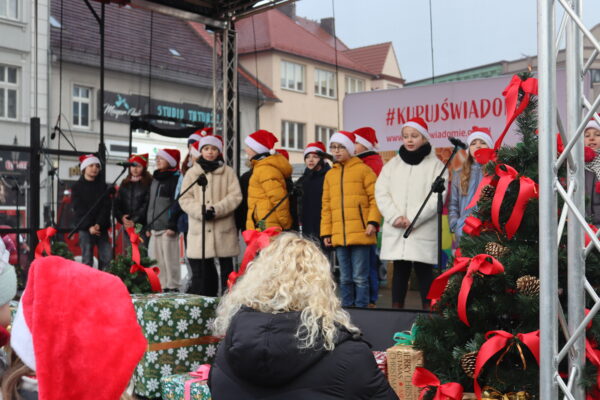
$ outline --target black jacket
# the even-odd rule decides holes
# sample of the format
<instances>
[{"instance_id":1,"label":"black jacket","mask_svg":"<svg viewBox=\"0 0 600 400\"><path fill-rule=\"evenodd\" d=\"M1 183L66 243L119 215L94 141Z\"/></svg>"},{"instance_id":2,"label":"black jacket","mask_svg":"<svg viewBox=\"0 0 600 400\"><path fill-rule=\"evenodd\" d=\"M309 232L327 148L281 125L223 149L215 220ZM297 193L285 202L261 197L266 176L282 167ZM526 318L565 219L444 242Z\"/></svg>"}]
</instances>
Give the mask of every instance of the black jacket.
<instances>
[{"instance_id":1,"label":"black jacket","mask_svg":"<svg viewBox=\"0 0 600 400\"><path fill-rule=\"evenodd\" d=\"M71 187L72 199L72 207L74 212L75 224L79 222L83 217L92 207L100 197L104 195L108 186L105 182L98 180L98 178L94 181L87 181L82 175L79 180ZM98 224L103 231L110 226L110 215L111 207L109 195L107 193L97 206L82 222L79 226L79 230L87 230L92 226Z\"/></svg>"},{"instance_id":2,"label":"black jacket","mask_svg":"<svg viewBox=\"0 0 600 400\"><path fill-rule=\"evenodd\" d=\"M322 201L323 184L326 172L330 170L329 164L324 164L322 168L318 171L312 170L306 168L301 178L300 177L296 185L301 184L302 192L300 215L300 221L302 225L302 232L304 236L316 239L320 239L320 229Z\"/></svg>"},{"instance_id":3,"label":"black jacket","mask_svg":"<svg viewBox=\"0 0 600 400\"><path fill-rule=\"evenodd\" d=\"M155 217L159 218L147 228L158 231L169 229L177 232L177 221L182 212L175 199L175 194L179 179L180 172L176 170L167 170L165 171L154 171L153 176L153 180L150 188L149 201L147 215L147 223L150 224ZM157 216L165 209L169 209L159 217Z\"/></svg>"},{"instance_id":4,"label":"black jacket","mask_svg":"<svg viewBox=\"0 0 600 400\"><path fill-rule=\"evenodd\" d=\"M145 185L141 181L137 182L130 182L121 184L117 193L114 205L114 211L115 217L120 223L123 216L128 214L130 219L137 223L144 225L146 224L146 215L149 201L150 185Z\"/></svg>"},{"instance_id":5,"label":"black jacket","mask_svg":"<svg viewBox=\"0 0 600 400\"><path fill-rule=\"evenodd\" d=\"M345 331L340 329L335 349L331 352L323 349L298 349L296 335L301 313L295 312L274 314L257 312L244 306L233 318L225 338L219 346L210 374L208 383L214 400L228 400L232 399L299 400L366 399L372 400L398 399L378 367L367 343Z\"/></svg>"},{"instance_id":6,"label":"black jacket","mask_svg":"<svg viewBox=\"0 0 600 400\"><path fill-rule=\"evenodd\" d=\"M246 230L246 221L248 209L248 191L249 181L252 174L252 169L250 169L240 176L239 181L242 194L242 201L236 209L234 213L235 217L236 225L238 230L242 231Z\"/></svg>"},{"instance_id":7,"label":"black jacket","mask_svg":"<svg viewBox=\"0 0 600 400\"><path fill-rule=\"evenodd\" d=\"M586 217L590 220L593 225L600 226L600 193L596 192L596 184L598 181L594 172L585 169L586 209Z\"/></svg>"}]
</instances>

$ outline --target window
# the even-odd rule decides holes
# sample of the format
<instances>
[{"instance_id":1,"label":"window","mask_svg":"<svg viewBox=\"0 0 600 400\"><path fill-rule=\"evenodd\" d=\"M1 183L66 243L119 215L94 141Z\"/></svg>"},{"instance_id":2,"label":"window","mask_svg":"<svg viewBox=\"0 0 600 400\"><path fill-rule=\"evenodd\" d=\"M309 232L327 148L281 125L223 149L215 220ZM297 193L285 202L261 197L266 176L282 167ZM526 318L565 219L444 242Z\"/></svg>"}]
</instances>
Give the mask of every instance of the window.
<instances>
[{"instance_id":1,"label":"window","mask_svg":"<svg viewBox=\"0 0 600 400\"><path fill-rule=\"evenodd\" d=\"M281 86L282 88L301 92L305 92L304 75L304 66L302 65L286 61L281 61Z\"/></svg>"},{"instance_id":2,"label":"window","mask_svg":"<svg viewBox=\"0 0 600 400\"><path fill-rule=\"evenodd\" d=\"M398 89L399 87L398 85L392 84L387 84L387 89Z\"/></svg>"},{"instance_id":3,"label":"window","mask_svg":"<svg viewBox=\"0 0 600 400\"><path fill-rule=\"evenodd\" d=\"M329 141L330 138L336 130L336 128L332 128L323 126L316 125L318 126L315 126L315 140L318 141L323 142L326 146Z\"/></svg>"},{"instance_id":4,"label":"window","mask_svg":"<svg viewBox=\"0 0 600 400\"><path fill-rule=\"evenodd\" d=\"M335 74L334 72L315 69L315 94L321 96L332 98L336 98L336 91Z\"/></svg>"},{"instance_id":5,"label":"window","mask_svg":"<svg viewBox=\"0 0 600 400\"><path fill-rule=\"evenodd\" d=\"M287 121L282 121L282 138L281 143L283 148L295 150L302 150L304 147L304 129L305 125L302 123Z\"/></svg>"},{"instance_id":6,"label":"window","mask_svg":"<svg viewBox=\"0 0 600 400\"><path fill-rule=\"evenodd\" d=\"M5 18L16 20L18 19L18 0L0 0L0 17Z\"/></svg>"},{"instance_id":7,"label":"window","mask_svg":"<svg viewBox=\"0 0 600 400\"><path fill-rule=\"evenodd\" d=\"M79 86L75 85L73 88L73 126L83 128L90 128L90 109L91 93L92 89L87 87Z\"/></svg>"},{"instance_id":8,"label":"window","mask_svg":"<svg viewBox=\"0 0 600 400\"><path fill-rule=\"evenodd\" d=\"M7 119L17 119L17 95L19 87L18 86L18 70L16 67L4 66L0 65L0 118Z\"/></svg>"},{"instance_id":9,"label":"window","mask_svg":"<svg viewBox=\"0 0 600 400\"><path fill-rule=\"evenodd\" d=\"M346 82L346 93L352 93L361 92L365 91L365 80L347 76L345 80Z\"/></svg>"},{"instance_id":10,"label":"window","mask_svg":"<svg viewBox=\"0 0 600 400\"><path fill-rule=\"evenodd\" d=\"M591 79L592 83L600 83L600 69L591 69Z\"/></svg>"}]
</instances>

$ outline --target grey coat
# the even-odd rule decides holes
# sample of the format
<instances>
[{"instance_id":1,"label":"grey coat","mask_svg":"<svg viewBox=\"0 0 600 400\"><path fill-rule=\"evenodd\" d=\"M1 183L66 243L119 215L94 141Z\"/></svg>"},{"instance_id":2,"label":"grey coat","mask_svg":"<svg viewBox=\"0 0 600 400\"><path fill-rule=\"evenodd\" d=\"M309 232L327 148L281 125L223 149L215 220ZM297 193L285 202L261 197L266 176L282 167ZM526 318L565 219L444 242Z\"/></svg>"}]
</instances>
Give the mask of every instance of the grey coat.
<instances>
[{"instance_id":1,"label":"grey coat","mask_svg":"<svg viewBox=\"0 0 600 400\"><path fill-rule=\"evenodd\" d=\"M596 192L596 184L598 181L594 172L585 169L585 177L586 211L586 217L590 219L592 224L597 226L600 225L600 193Z\"/></svg>"}]
</instances>

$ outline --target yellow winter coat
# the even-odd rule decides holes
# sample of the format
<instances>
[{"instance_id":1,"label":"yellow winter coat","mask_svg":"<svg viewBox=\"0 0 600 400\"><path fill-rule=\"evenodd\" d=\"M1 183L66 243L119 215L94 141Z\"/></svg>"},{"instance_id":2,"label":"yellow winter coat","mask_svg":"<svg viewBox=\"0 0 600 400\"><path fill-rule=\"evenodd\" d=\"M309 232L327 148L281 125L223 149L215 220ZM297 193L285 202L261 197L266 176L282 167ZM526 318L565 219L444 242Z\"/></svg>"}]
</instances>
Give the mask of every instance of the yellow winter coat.
<instances>
[{"instance_id":1,"label":"yellow winter coat","mask_svg":"<svg viewBox=\"0 0 600 400\"><path fill-rule=\"evenodd\" d=\"M365 164L357 157L353 157L343 164L335 163L330 171L325 176L323 191L321 217L321 236L331 236L333 246L371 245L376 243L376 235L367 236L365 232L368 222L380 223L381 215L376 204L374 192L377 177L371 168Z\"/></svg>"},{"instance_id":2,"label":"yellow winter coat","mask_svg":"<svg viewBox=\"0 0 600 400\"><path fill-rule=\"evenodd\" d=\"M249 181L248 192L248 212L247 216L246 229L258 229L258 225L259 220L264 219L269 212L286 196L287 192L286 184L285 180L291 176L292 172L292 167L285 157L277 153L259 160L252 160L253 171ZM289 199L286 198L266 220L265 228L278 226L284 229L289 229L292 225L292 218L290 212Z\"/></svg>"}]
</instances>

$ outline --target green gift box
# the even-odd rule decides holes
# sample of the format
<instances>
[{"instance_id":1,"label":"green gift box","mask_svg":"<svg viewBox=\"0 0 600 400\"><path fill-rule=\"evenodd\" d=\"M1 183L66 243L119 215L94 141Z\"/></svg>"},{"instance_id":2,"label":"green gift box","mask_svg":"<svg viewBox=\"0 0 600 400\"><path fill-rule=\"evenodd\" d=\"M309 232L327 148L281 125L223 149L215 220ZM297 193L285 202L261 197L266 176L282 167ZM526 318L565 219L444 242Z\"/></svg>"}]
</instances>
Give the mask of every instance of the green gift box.
<instances>
[{"instance_id":1,"label":"green gift box","mask_svg":"<svg viewBox=\"0 0 600 400\"><path fill-rule=\"evenodd\" d=\"M134 372L134 392L139 395L150 398L161 398L160 382L162 378L176 374L182 374L195 370L202 364L210 364L216 354L218 338L211 336L211 326L218 302L217 298L178 293L160 293L156 294L146 294L132 295L132 299L137 315L137 319L148 342L148 349Z\"/></svg>"},{"instance_id":2,"label":"green gift box","mask_svg":"<svg viewBox=\"0 0 600 400\"><path fill-rule=\"evenodd\" d=\"M188 374L178 374L170 376L161 379L162 399L165 400L184 400L185 383L189 380L193 380L196 379ZM210 391L205 381L192 382L190 388L190 400L210 400L211 398Z\"/></svg>"}]
</instances>

